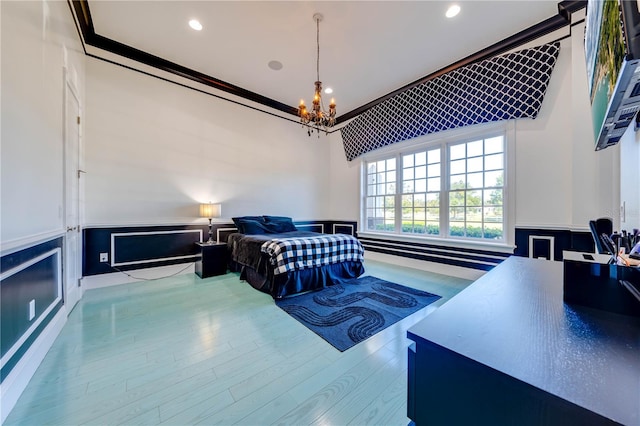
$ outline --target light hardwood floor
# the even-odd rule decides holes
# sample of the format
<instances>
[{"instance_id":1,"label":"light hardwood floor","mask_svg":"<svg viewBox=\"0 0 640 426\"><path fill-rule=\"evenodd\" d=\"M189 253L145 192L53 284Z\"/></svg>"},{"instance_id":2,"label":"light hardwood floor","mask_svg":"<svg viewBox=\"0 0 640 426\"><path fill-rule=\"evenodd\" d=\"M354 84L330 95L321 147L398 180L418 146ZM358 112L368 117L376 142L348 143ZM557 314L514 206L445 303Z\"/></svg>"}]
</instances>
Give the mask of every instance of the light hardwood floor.
<instances>
[{"instance_id":1,"label":"light hardwood floor","mask_svg":"<svg viewBox=\"0 0 640 426\"><path fill-rule=\"evenodd\" d=\"M406 330L467 286L470 281L367 260L365 274L439 294L443 298L346 351L341 353L276 306L270 296L257 291L234 274L202 279L193 274L87 291L70 316L61 333L6 421L5 425L154 424L183 425L191 424L254 425L283 424L306 425L406 425L407 346Z\"/></svg>"}]
</instances>

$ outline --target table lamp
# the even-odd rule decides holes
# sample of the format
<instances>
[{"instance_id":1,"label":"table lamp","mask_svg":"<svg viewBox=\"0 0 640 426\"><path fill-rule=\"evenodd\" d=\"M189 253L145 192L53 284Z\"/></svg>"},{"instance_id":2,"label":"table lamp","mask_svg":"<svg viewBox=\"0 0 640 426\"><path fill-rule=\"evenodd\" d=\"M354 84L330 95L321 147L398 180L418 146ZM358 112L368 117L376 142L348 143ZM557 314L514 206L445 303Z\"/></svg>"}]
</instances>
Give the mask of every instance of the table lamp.
<instances>
[{"instance_id":1,"label":"table lamp","mask_svg":"<svg viewBox=\"0 0 640 426\"><path fill-rule=\"evenodd\" d=\"M212 218L217 218L221 216L221 204L216 204L209 203L207 204L200 204L200 216L204 217L209 219L209 238L206 244L212 244L215 242L212 238L213 233L212 232Z\"/></svg>"}]
</instances>

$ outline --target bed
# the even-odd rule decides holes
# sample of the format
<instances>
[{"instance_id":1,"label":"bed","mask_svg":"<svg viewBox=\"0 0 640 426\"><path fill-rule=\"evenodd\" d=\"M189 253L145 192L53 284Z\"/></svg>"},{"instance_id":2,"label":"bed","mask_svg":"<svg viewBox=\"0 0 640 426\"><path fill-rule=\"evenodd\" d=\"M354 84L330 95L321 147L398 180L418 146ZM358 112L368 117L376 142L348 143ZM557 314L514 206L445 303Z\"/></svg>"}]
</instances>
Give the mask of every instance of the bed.
<instances>
[{"instance_id":1,"label":"bed","mask_svg":"<svg viewBox=\"0 0 640 426\"><path fill-rule=\"evenodd\" d=\"M290 218L277 216L245 216L233 219L239 232L228 235L227 241L230 257L230 270L240 273L240 279L246 281L255 288L271 295L274 299L278 299L300 293L324 288L351 278L356 278L364 273L363 259L364 249L358 240L353 236L344 234L326 234L298 230Z\"/></svg>"}]
</instances>

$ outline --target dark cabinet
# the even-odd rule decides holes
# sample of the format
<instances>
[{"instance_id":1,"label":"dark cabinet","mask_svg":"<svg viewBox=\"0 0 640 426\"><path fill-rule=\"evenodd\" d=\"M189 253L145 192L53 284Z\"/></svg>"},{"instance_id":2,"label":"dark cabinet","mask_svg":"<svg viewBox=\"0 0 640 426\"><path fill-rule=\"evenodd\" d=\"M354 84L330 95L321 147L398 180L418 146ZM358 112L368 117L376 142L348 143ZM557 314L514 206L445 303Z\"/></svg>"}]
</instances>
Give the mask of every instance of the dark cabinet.
<instances>
[{"instance_id":1,"label":"dark cabinet","mask_svg":"<svg viewBox=\"0 0 640 426\"><path fill-rule=\"evenodd\" d=\"M417 425L591 425L612 424L639 425L640 413L640 323L637 318L568 304L563 299L563 263L511 256L408 330L407 335L412 342L408 349L408 417ZM590 292L594 290L582 279L581 291ZM591 264L596 270L601 265Z\"/></svg>"},{"instance_id":2,"label":"dark cabinet","mask_svg":"<svg viewBox=\"0 0 640 426\"><path fill-rule=\"evenodd\" d=\"M227 270L228 256L226 243L214 243L210 244L197 242L196 244L201 248L201 258L195 263L195 273L201 278L205 278L213 276L226 274Z\"/></svg>"}]
</instances>

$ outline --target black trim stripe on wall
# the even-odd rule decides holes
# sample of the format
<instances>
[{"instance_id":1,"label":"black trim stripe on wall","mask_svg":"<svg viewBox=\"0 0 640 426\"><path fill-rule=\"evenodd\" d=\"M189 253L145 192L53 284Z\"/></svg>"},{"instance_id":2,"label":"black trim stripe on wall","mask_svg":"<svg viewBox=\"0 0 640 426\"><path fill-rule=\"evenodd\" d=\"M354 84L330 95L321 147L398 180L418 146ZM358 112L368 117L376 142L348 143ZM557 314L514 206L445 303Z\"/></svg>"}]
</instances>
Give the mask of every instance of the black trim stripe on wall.
<instances>
[{"instance_id":1,"label":"black trim stripe on wall","mask_svg":"<svg viewBox=\"0 0 640 426\"><path fill-rule=\"evenodd\" d=\"M488 271L512 254L485 250L479 250L464 248L457 248L428 243L399 241L382 238L374 238L358 236L365 250L402 257L438 263ZM516 247L512 255L518 256L551 259L557 261L563 261L563 251L573 251L593 253L595 249L592 237L590 232L565 230L560 229L524 228L515 228L515 239Z\"/></svg>"},{"instance_id":2,"label":"black trim stripe on wall","mask_svg":"<svg viewBox=\"0 0 640 426\"><path fill-rule=\"evenodd\" d=\"M0 326L1 330L0 339L1 354L0 383L6 378L63 306L63 290L62 259L63 239L60 237L16 252L5 255L0 258L1 271L0 276ZM30 319L30 306L33 302L34 317Z\"/></svg>"},{"instance_id":3,"label":"black trim stripe on wall","mask_svg":"<svg viewBox=\"0 0 640 426\"><path fill-rule=\"evenodd\" d=\"M84 43L159 69L170 73L283 112L297 117L297 107L293 107L272 99L180 65L100 35L95 32L91 16L88 0L68 0L73 10ZM392 97L406 90L461 67L508 51L566 26L570 24L571 14L586 7L586 1L566 0L558 3L558 15L552 17L528 28L463 59L402 87L392 92L337 117L336 122L340 124L349 120ZM221 97L166 79L162 79L170 82L220 98ZM290 118L275 116L292 122ZM97 56L90 55L98 59L104 59Z\"/></svg>"},{"instance_id":4,"label":"black trim stripe on wall","mask_svg":"<svg viewBox=\"0 0 640 426\"><path fill-rule=\"evenodd\" d=\"M117 269L128 270L194 262L198 259L199 253L195 241L206 240L208 236L208 225L173 225L167 226L84 228L83 276L117 272L111 265L114 260ZM357 221L300 221L295 223L298 229L325 233L342 233L357 236L367 251L481 270L490 270L512 254L502 252L453 247L430 243L401 241L357 235ZM550 229L516 228L515 233L516 247L512 255L539 258L552 258L561 262L563 250L586 252L594 252L594 245L590 232ZM233 223L218 223L213 225L213 238L225 243L229 234L237 231ZM99 253L108 253L109 260L106 264L99 261ZM112 240L118 241L113 250Z\"/></svg>"},{"instance_id":5,"label":"black trim stripe on wall","mask_svg":"<svg viewBox=\"0 0 640 426\"><path fill-rule=\"evenodd\" d=\"M97 228L84 228L83 267L83 276L88 276L116 272L120 270L130 270L194 262L200 257L200 248L194 243L208 240L208 225L168 225L162 226L101 227ZM349 221L295 221L297 229L325 233L345 233L356 236L358 223ZM224 243L230 234L237 231L233 223L216 223L212 225L213 238ZM100 262L100 253L107 253L108 258L107 262Z\"/></svg>"},{"instance_id":6,"label":"black trim stripe on wall","mask_svg":"<svg viewBox=\"0 0 640 426\"><path fill-rule=\"evenodd\" d=\"M510 256L510 253L497 252L486 250L479 250L446 246L428 243L399 241L380 238L375 238L359 236L359 239L365 248L365 252L370 251L402 257L468 268L488 271Z\"/></svg>"}]
</instances>

